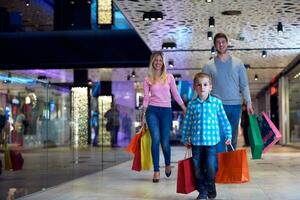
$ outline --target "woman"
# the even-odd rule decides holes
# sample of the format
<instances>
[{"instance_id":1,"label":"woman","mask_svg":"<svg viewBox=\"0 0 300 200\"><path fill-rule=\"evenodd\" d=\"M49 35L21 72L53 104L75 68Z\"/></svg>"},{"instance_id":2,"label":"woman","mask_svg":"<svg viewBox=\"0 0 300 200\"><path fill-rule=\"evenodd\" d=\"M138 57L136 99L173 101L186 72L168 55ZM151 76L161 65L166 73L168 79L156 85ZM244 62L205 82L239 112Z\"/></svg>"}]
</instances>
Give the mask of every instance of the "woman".
<instances>
[{"instance_id":1,"label":"woman","mask_svg":"<svg viewBox=\"0 0 300 200\"><path fill-rule=\"evenodd\" d=\"M152 141L152 155L154 171L153 180L154 184L155 183L159 182L160 176L159 157L160 153L159 147L160 141L162 147L165 163L165 173L168 178L171 174L171 170L170 161L171 150L169 140L170 132L172 124L171 96L171 93L185 114L186 108L183 101L178 93L177 89L173 75L166 72L166 67L163 54L162 52L156 52L151 55L149 67L148 72L148 76L144 80L144 91L143 108L143 112L142 117L145 113L146 120L150 133ZM143 124L144 122L143 117L142 122Z\"/></svg>"}]
</instances>

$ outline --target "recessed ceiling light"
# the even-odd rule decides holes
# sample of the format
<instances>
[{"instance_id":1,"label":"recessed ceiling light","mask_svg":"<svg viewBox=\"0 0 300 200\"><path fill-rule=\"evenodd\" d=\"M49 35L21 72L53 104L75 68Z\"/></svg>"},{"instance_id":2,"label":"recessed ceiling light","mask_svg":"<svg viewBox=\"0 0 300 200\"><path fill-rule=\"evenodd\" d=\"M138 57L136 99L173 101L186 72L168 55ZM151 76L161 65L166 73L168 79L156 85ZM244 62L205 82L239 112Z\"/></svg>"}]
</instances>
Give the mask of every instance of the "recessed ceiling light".
<instances>
[{"instance_id":1,"label":"recessed ceiling light","mask_svg":"<svg viewBox=\"0 0 300 200\"><path fill-rule=\"evenodd\" d=\"M131 74L131 77L134 78L136 77L136 74L134 69Z\"/></svg>"},{"instance_id":2,"label":"recessed ceiling light","mask_svg":"<svg viewBox=\"0 0 300 200\"><path fill-rule=\"evenodd\" d=\"M268 51L264 50L262 52L262 56L261 54L262 58L266 58L267 56L267 52Z\"/></svg>"},{"instance_id":3,"label":"recessed ceiling light","mask_svg":"<svg viewBox=\"0 0 300 200\"><path fill-rule=\"evenodd\" d=\"M153 20L151 21L158 20L162 20L163 18L163 13L159 11L151 11L147 12L144 12L143 16L143 20L146 21Z\"/></svg>"},{"instance_id":4,"label":"recessed ceiling light","mask_svg":"<svg viewBox=\"0 0 300 200\"><path fill-rule=\"evenodd\" d=\"M216 52L216 50L214 46L212 46L211 50L211 54L213 54L213 56Z\"/></svg>"},{"instance_id":5,"label":"recessed ceiling light","mask_svg":"<svg viewBox=\"0 0 300 200\"><path fill-rule=\"evenodd\" d=\"M261 53L261 57L266 58L267 56L267 51L265 50L264 49Z\"/></svg>"},{"instance_id":6,"label":"recessed ceiling light","mask_svg":"<svg viewBox=\"0 0 300 200\"><path fill-rule=\"evenodd\" d=\"M210 17L209 20L209 27L214 27L215 25L215 21L214 17Z\"/></svg>"},{"instance_id":7,"label":"recessed ceiling light","mask_svg":"<svg viewBox=\"0 0 300 200\"><path fill-rule=\"evenodd\" d=\"M207 34L207 38L208 40L212 40L213 39L213 35L212 31L208 31Z\"/></svg>"},{"instance_id":8,"label":"recessed ceiling light","mask_svg":"<svg viewBox=\"0 0 300 200\"><path fill-rule=\"evenodd\" d=\"M169 60L168 62L168 66L171 68L175 67L174 66L174 60Z\"/></svg>"},{"instance_id":9,"label":"recessed ceiling light","mask_svg":"<svg viewBox=\"0 0 300 200\"><path fill-rule=\"evenodd\" d=\"M164 42L162 45L162 49L176 49L177 46L175 42Z\"/></svg>"}]
</instances>

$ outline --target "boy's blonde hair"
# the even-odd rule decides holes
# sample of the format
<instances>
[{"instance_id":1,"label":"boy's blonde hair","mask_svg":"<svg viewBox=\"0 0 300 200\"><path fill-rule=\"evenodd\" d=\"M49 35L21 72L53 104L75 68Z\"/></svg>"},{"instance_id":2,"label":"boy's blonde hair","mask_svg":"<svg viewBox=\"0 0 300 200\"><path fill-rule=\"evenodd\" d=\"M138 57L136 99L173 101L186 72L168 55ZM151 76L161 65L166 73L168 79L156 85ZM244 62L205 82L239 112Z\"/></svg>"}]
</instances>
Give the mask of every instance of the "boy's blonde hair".
<instances>
[{"instance_id":1,"label":"boy's blonde hair","mask_svg":"<svg viewBox=\"0 0 300 200\"><path fill-rule=\"evenodd\" d=\"M155 83L157 81L163 81L161 82L166 83L167 79L167 74L165 60L163 53L164 52L158 51L157 52L153 52L150 58L149 66L148 71L148 76L151 83ZM160 76L156 79L153 67L153 63L155 59L158 55L159 56L162 58L163 64L161 71L161 72Z\"/></svg>"},{"instance_id":2,"label":"boy's blonde hair","mask_svg":"<svg viewBox=\"0 0 300 200\"><path fill-rule=\"evenodd\" d=\"M204 78L208 78L209 80L209 84L212 85L212 79L210 75L206 73L202 72L198 72L200 73L195 74L193 81L194 86L196 84L198 79Z\"/></svg>"}]
</instances>

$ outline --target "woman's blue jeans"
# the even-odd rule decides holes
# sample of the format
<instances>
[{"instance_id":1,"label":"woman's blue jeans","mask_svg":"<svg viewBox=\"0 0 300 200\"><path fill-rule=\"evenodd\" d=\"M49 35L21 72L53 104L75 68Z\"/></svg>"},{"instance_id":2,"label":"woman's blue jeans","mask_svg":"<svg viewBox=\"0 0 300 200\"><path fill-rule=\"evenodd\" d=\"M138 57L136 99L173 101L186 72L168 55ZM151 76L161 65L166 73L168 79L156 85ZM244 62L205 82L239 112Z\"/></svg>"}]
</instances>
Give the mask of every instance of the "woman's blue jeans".
<instances>
[{"instance_id":1,"label":"woman's blue jeans","mask_svg":"<svg viewBox=\"0 0 300 200\"><path fill-rule=\"evenodd\" d=\"M172 112L171 108L163 107L152 106L148 106L147 110L146 111L146 120L150 133L152 141L152 155L154 171L156 172L160 171L159 160L160 153L159 146L161 142L161 145L165 161L165 165L168 166L170 165L171 153L170 142L169 142L171 126L172 126Z\"/></svg>"},{"instance_id":2,"label":"woman's blue jeans","mask_svg":"<svg viewBox=\"0 0 300 200\"><path fill-rule=\"evenodd\" d=\"M225 111L228 119L230 123L232 130L232 139L231 143L235 150L237 146L238 129L241 113L241 105L223 105ZM224 133L221 132L221 140L218 144L217 147L217 151L220 152L226 152L225 140L225 136ZM229 152L231 148L232 147L228 147Z\"/></svg>"},{"instance_id":3,"label":"woman's blue jeans","mask_svg":"<svg viewBox=\"0 0 300 200\"><path fill-rule=\"evenodd\" d=\"M209 192L213 191L215 187L215 178L218 166L217 157L217 147L216 145L210 146L197 146L193 145L192 148L192 157L194 165L196 179L196 183L197 189L200 194L201 197L206 198L206 197L208 193Z\"/></svg>"}]
</instances>

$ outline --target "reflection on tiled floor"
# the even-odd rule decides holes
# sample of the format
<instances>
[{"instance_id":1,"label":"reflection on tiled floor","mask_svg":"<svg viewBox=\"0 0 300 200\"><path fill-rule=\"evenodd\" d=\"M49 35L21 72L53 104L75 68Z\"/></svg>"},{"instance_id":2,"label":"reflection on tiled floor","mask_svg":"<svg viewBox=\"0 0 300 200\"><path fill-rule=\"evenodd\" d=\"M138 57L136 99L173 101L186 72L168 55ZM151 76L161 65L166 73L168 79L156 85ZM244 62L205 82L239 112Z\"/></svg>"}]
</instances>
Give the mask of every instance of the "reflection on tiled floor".
<instances>
[{"instance_id":1,"label":"reflection on tiled floor","mask_svg":"<svg viewBox=\"0 0 300 200\"><path fill-rule=\"evenodd\" d=\"M101 148L91 147L83 149L79 149L64 147L58 147L60 148L40 149L27 151L23 151L22 154L25 161L24 164L23 169L19 171L7 171L3 170L3 174L0 177L0 200L7 200L14 199L13 197L19 197L43 190L43 188L49 188L80 177L97 172L125 161L129 160L132 157L121 148L116 148L112 149L108 147ZM4 160L3 154L0 154L0 159ZM11 196L12 198L7 198L7 196Z\"/></svg>"},{"instance_id":2,"label":"reflection on tiled floor","mask_svg":"<svg viewBox=\"0 0 300 200\"><path fill-rule=\"evenodd\" d=\"M126 162L94 174L83 177L78 179L38 193L20 199L27 200L99 200L156 200L191 200L197 198L197 191L186 195L176 193L176 187L177 161L183 158L184 154L184 147L172 147L172 163L174 166L171 177L167 178L161 173L162 177L159 183L151 183L152 172L137 172L131 171L131 161ZM248 148L249 165L251 178L250 182L242 184L217 184L217 190L218 194L217 199L221 200L275 200L279 199L290 200L300 200L300 150L280 146L276 145L271 152L263 155L263 159L259 160L252 160L249 149Z\"/></svg>"}]
</instances>

